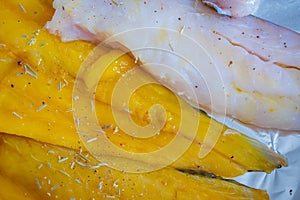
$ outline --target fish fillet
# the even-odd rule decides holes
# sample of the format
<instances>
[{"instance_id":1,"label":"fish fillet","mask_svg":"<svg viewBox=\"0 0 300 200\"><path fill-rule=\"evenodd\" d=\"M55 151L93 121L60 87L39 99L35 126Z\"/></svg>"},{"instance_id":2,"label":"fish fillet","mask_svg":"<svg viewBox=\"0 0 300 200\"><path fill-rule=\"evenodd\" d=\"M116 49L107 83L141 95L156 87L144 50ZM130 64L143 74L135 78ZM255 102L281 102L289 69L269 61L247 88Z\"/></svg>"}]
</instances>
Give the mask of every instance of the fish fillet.
<instances>
[{"instance_id":1,"label":"fish fillet","mask_svg":"<svg viewBox=\"0 0 300 200\"><path fill-rule=\"evenodd\" d=\"M259 127L283 130L300 130L300 35L289 30L251 16L240 18L231 18L219 15L199 2L195 4L193 0L168 0L143 1L129 0L125 1L89 0L54 0L54 7L56 11L51 21L46 24L46 28L52 33L61 36L63 41L80 40L87 40L97 43L104 41L108 44L125 47L131 51L134 56L142 61L144 69L150 73L159 81L184 98L193 106L204 110L215 116L230 116L244 123Z\"/></svg>"}]
</instances>

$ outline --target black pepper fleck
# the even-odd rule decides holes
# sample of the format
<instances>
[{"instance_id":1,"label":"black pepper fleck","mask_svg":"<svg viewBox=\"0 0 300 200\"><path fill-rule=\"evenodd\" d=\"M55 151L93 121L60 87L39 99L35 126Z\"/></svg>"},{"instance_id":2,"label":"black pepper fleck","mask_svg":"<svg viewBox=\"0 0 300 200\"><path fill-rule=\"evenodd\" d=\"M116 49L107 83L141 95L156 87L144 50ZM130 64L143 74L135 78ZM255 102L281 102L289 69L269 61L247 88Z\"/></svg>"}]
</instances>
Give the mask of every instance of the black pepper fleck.
<instances>
[{"instance_id":1,"label":"black pepper fleck","mask_svg":"<svg viewBox=\"0 0 300 200\"><path fill-rule=\"evenodd\" d=\"M23 62L21 61L19 61L17 62L18 66L22 66L23 64Z\"/></svg>"}]
</instances>

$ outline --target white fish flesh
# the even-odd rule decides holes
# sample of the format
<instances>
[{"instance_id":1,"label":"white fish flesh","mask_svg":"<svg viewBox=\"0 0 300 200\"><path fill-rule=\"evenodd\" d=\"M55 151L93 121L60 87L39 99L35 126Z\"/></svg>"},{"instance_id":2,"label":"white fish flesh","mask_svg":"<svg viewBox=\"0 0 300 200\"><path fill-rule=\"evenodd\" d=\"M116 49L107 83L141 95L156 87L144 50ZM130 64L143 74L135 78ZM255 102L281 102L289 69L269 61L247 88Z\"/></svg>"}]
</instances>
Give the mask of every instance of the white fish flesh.
<instances>
[{"instance_id":1,"label":"white fish flesh","mask_svg":"<svg viewBox=\"0 0 300 200\"><path fill-rule=\"evenodd\" d=\"M144 68L159 81L184 98L192 105L215 115L224 115L224 104L226 107L226 114L244 123L251 124L259 127L283 130L300 130L300 35L289 30L251 16L240 18L232 18L216 14L214 10L206 7L200 2L192 0L157 0L153 1L147 0L142 1L132 0L121 1L97 0L54 0L54 7L56 11L51 21L46 24L46 28L52 33L60 35L63 41L68 41L81 39L99 43L108 37L128 48L145 64ZM193 91L197 93L193 97Z\"/></svg>"}]
</instances>

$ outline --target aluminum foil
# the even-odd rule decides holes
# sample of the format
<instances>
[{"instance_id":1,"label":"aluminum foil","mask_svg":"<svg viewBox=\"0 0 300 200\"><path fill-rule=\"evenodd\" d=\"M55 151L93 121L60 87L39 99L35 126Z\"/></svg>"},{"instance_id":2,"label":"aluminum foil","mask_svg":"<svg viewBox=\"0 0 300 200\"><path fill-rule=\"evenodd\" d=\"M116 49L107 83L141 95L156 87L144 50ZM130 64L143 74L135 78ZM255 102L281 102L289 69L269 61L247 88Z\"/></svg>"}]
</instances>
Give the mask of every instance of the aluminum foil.
<instances>
[{"instance_id":1,"label":"aluminum foil","mask_svg":"<svg viewBox=\"0 0 300 200\"><path fill-rule=\"evenodd\" d=\"M278 25L283 26L290 29L300 33L300 1L298 0L260 0L260 4L259 9L253 14L256 16L272 22Z\"/></svg>"},{"instance_id":2,"label":"aluminum foil","mask_svg":"<svg viewBox=\"0 0 300 200\"><path fill-rule=\"evenodd\" d=\"M287 134L285 133L281 133L278 131L270 131L268 132L256 130L251 129L242 125L237 122L227 119L226 124L231 127L236 129L249 136L263 143L277 153L284 156L288 161L288 167L283 167L275 170L269 174L261 172L249 172L244 175L235 178L235 180L241 183L254 188L262 189L267 191L269 195L271 200L300 200L300 132L295 132Z\"/></svg>"}]
</instances>

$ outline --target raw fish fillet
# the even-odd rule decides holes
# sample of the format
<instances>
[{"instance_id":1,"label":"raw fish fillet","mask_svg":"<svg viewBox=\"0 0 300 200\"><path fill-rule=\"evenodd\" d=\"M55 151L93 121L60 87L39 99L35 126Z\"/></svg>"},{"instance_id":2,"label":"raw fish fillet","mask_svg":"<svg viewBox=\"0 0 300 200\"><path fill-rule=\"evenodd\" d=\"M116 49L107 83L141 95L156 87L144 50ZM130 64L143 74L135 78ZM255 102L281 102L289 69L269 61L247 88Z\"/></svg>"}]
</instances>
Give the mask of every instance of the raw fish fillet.
<instances>
[{"instance_id":1,"label":"raw fish fillet","mask_svg":"<svg viewBox=\"0 0 300 200\"><path fill-rule=\"evenodd\" d=\"M218 15L214 10L192 0L166 0L144 1L128 0L124 1L90 0L54 0L54 7L56 11L52 20L46 24L46 28L52 33L61 36L63 41L77 40L81 39L99 43L107 39L106 43L112 44L116 47L125 47L130 50L134 56L142 61L144 69L150 73L159 81L187 100L193 106L204 110L215 116L222 116L227 115L244 123L266 128L300 131L300 35L289 30L251 16L236 18Z\"/></svg>"}]
</instances>

